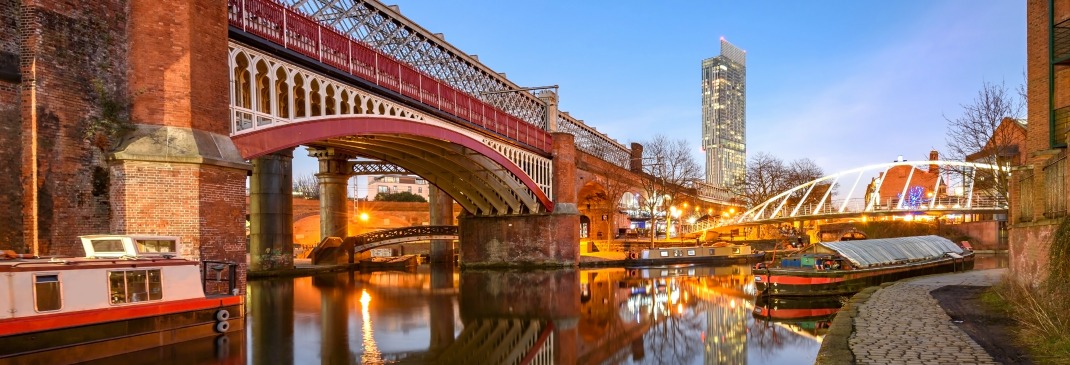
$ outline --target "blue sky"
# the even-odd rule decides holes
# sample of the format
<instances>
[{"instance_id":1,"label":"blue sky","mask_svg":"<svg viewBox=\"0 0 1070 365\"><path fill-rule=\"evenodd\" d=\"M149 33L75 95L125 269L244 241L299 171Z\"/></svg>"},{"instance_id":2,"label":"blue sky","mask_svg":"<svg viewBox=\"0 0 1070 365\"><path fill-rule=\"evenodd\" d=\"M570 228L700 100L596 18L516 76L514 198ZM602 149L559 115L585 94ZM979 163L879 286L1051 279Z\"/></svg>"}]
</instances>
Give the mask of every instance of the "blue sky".
<instances>
[{"instance_id":1,"label":"blue sky","mask_svg":"<svg viewBox=\"0 0 1070 365\"><path fill-rule=\"evenodd\" d=\"M522 86L560 85L560 108L621 142L641 142L656 134L689 141L701 165L704 158L699 149L701 127L700 60L718 55L720 36L747 51L747 154L765 152L784 159L811 158L828 173L880 162L891 162L899 154L910 160L927 159L929 149L944 150L946 125L943 115L954 116L974 97L984 81L1002 82L1014 87L1022 82L1025 65L1025 1L912 0L904 1L682 1L675 2L599 1L427 1L395 0L404 15L431 32L444 33L446 40ZM315 164L305 158L295 160L295 177L314 172ZM304 157L303 148L294 153Z\"/></svg>"}]
</instances>

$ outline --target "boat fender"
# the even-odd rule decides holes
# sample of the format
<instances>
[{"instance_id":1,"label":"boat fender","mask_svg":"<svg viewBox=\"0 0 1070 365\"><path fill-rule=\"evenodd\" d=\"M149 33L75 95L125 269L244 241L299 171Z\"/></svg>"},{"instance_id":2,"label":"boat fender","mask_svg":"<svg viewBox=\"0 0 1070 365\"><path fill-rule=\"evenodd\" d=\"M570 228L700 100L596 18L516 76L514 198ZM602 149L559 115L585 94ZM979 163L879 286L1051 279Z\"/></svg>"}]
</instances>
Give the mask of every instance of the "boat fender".
<instances>
[{"instance_id":1,"label":"boat fender","mask_svg":"<svg viewBox=\"0 0 1070 365\"><path fill-rule=\"evenodd\" d=\"M219 322L215 325L214 330L219 333L225 333L229 330L230 326L229 322L225 321L221 322Z\"/></svg>"},{"instance_id":2,"label":"boat fender","mask_svg":"<svg viewBox=\"0 0 1070 365\"><path fill-rule=\"evenodd\" d=\"M222 334L222 335L217 336L215 340L215 345L219 348L224 348L228 346L229 344L229 338L226 334Z\"/></svg>"},{"instance_id":3,"label":"boat fender","mask_svg":"<svg viewBox=\"0 0 1070 365\"><path fill-rule=\"evenodd\" d=\"M223 322L227 321L230 317L230 314L228 310L224 309L219 309L215 314L215 318L217 322Z\"/></svg>"},{"instance_id":4,"label":"boat fender","mask_svg":"<svg viewBox=\"0 0 1070 365\"><path fill-rule=\"evenodd\" d=\"M629 252L628 254L628 258L633 260L638 258L638 255L634 252Z\"/></svg>"},{"instance_id":5,"label":"boat fender","mask_svg":"<svg viewBox=\"0 0 1070 365\"><path fill-rule=\"evenodd\" d=\"M220 360L227 359L229 356L229 338L225 333L216 337L215 342L215 346L216 358Z\"/></svg>"}]
</instances>

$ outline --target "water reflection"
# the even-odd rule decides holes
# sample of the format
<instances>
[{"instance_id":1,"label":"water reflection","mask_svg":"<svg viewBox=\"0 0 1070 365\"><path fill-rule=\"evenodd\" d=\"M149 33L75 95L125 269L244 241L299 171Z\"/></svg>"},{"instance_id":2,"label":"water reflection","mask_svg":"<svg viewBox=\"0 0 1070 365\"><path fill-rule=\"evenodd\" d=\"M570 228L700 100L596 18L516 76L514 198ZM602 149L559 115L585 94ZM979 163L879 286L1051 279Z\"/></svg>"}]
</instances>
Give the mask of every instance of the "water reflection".
<instances>
[{"instance_id":1,"label":"water reflection","mask_svg":"<svg viewBox=\"0 0 1070 365\"><path fill-rule=\"evenodd\" d=\"M845 298L756 298L749 267L743 266L716 267L688 266L641 269L612 268L585 270L523 271L486 271L422 266L415 272L344 273L311 277L251 281L248 286L246 331L233 331L225 336L194 341L102 360L95 363L247 364L450 364L454 363L613 364L791 364L812 362L830 323ZM977 255L977 269L1007 267L1007 255Z\"/></svg>"}]
</instances>

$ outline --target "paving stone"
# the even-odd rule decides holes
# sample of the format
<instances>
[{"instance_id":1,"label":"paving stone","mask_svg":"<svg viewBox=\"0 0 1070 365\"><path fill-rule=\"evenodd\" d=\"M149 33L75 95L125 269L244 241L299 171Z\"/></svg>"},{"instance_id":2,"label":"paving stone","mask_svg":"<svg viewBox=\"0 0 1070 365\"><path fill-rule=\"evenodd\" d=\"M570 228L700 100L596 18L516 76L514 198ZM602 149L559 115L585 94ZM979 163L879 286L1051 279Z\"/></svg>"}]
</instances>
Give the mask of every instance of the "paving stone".
<instances>
[{"instance_id":1,"label":"paving stone","mask_svg":"<svg viewBox=\"0 0 1070 365\"><path fill-rule=\"evenodd\" d=\"M993 358L986 353L983 348L957 327L935 299L929 293L933 290L949 285L990 286L998 282L1006 270L995 269L929 276L905 280L880 289L873 293L867 301L860 306L854 321L854 330L848 342L858 364L996 364Z\"/></svg>"}]
</instances>

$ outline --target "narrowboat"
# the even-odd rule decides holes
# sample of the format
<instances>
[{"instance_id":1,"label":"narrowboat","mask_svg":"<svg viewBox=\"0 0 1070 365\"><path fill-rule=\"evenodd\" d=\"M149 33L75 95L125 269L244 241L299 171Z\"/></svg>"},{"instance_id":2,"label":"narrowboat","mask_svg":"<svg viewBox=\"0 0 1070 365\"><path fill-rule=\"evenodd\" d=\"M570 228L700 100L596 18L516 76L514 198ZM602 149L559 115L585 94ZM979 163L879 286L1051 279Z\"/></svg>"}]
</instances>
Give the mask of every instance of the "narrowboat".
<instances>
[{"instance_id":1,"label":"narrowboat","mask_svg":"<svg viewBox=\"0 0 1070 365\"><path fill-rule=\"evenodd\" d=\"M212 336L216 336L216 346L228 346L227 333L240 331L244 326L244 303L236 288L237 265L232 263L188 260L177 257L181 249L178 237L142 235L94 235L80 237L85 257L66 257L37 258L0 251L0 363L54 364L87 361Z\"/></svg>"},{"instance_id":2,"label":"narrowboat","mask_svg":"<svg viewBox=\"0 0 1070 365\"><path fill-rule=\"evenodd\" d=\"M684 264L747 264L760 261L764 258L764 251L754 251L750 245L739 245L720 242L711 245L646 249L627 252L626 267L637 267L657 265Z\"/></svg>"},{"instance_id":3,"label":"narrowboat","mask_svg":"<svg viewBox=\"0 0 1070 365\"><path fill-rule=\"evenodd\" d=\"M974 253L938 235L894 238L855 240L817 243L801 252L781 258L778 262L772 264L758 263L753 271L756 290L763 295L776 296L824 296L853 294L867 287L914 276L968 270L973 268Z\"/></svg>"}]
</instances>

